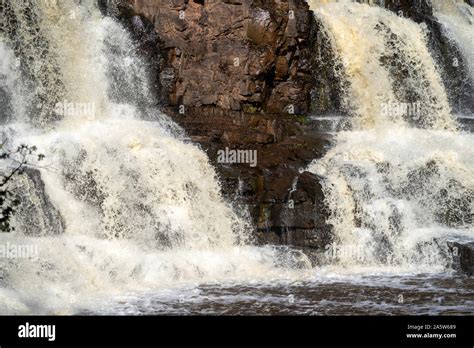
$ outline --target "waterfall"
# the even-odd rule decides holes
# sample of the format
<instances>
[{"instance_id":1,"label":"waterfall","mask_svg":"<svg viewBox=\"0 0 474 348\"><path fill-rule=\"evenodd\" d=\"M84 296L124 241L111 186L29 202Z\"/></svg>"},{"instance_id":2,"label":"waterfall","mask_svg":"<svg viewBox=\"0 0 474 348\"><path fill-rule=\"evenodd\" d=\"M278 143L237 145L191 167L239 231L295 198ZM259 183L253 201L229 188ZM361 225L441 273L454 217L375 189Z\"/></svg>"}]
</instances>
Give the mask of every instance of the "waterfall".
<instances>
[{"instance_id":1,"label":"waterfall","mask_svg":"<svg viewBox=\"0 0 474 348\"><path fill-rule=\"evenodd\" d=\"M145 66L135 53L134 44L125 29L113 20L101 15L93 1L2 1L0 40L0 97L5 100L0 109L5 123L1 132L7 148L14 149L21 144L35 145L45 159L39 162L32 158L28 170L11 183L11 189L22 197L22 203L12 221L15 231L0 234L0 246L29 246L37 252L24 258L0 258L0 313L69 313L84 307L89 298L196 282L211 282L266 278L279 275L285 266L281 249L248 246L250 227L221 196L216 175L204 152L194 145L182 141L183 131L152 106ZM303 254L291 253L287 260L298 258L305 262Z\"/></svg>"},{"instance_id":2,"label":"waterfall","mask_svg":"<svg viewBox=\"0 0 474 348\"><path fill-rule=\"evenodd\" d=\"M474 80L474 46L472 42L474 33L474 12L473 8L463 1L459 0L432 0L432 5L434 9L434 15L441 23L446 32L446 36L455 42L456 46L459 47L463 55L464 60L469 70L471 80Z\"/></svg>"},{"instance_id":3,"label":"waterfall","mask_svg":"<svg viewBox=\"0 0 474 348\"><path fill-rule=\"evenodd\" d=\"M312 9L316 11L318 19L330 33L330 39L335 50L343 64L345 73L350 79L350 85L345 94L345 108L357 117L361 126L383 122L416 123L420 127L455 128L454 123L450 115L450 108L446 93L432 57L427 49L423 27L379 7L349 2L322 4L318 1L310 1ZM408 103L416 111L404 110L391 113L388 109L391 103ZM381 114L386 114L385 118L375 117Z\"/></svg>"},{"instance_id":4,"label":"waterfall","mask_svg":"<svg viewBox=\"0 0 474 348\"><path fill-rule=\"evenodd\" d=\"M334 227L335 243L327 254L329 262L350 269L382 269L400 272L430 272L444 270L450 266L451 255L445 241L474 238L474 182L472 174L474 168L474 135L458 131L438 69L427 48L426 27L382 8L348 1L332 2L312 0L308 3L329 36L336 58L343 63L343 76L348 80L347 88L342 91L346 108L349 112L352 126L350 131L340 131L335 138L336 145L321 159L313 162L308 169L322 177L327 203L331 211L330 222ZM472 40L464 42L466 50L472 50Z\"/></svg>"},{"instance_id":5,"label":"waterfall","mask_svg":"<svg viewBox=\"0 0 474 348\"><path fill-rule=\"evenodd\" d=\"M187 141L184 131L156 108L148 71L127 31L111 18L102 16L95 1L63 0L0 0L0 129L2 150L14 150L23 143L38 148L29 158L27 168L8 183L21 202L11 220L14 231L0 234L0 314L76 313L103 305L104 299L138 295L145 292L206 284L258 284L283 280L299 286L308 280L313 281L327 269L337 271L328 278L331 282L341 273L387 272L390 276L397 273L444 272L450 269L453 252L446 242L470 240L474 238L474 135L458 129L439 69L427 46L428 27L379 7L384 1L307 1L315 14L319 33L324 30L324 57L334 57L337 71L328 75L342 94L337 102L345 114L330 118L344 118L349 126L335 127L334 144L322 158L312 162L307 169L320 177L334 232L334 242L323 255L324 267L312 268L308 257L298 251L282 247L252 245L252 228L243 214L222 198L218 179L204 151ZM433 4L435 15L448 35L462 52L466 64L472 64L472 8L457 1ZM16 164L11 158L0 161L0 170L7 174Z\"/></svg>"}]
</instances>

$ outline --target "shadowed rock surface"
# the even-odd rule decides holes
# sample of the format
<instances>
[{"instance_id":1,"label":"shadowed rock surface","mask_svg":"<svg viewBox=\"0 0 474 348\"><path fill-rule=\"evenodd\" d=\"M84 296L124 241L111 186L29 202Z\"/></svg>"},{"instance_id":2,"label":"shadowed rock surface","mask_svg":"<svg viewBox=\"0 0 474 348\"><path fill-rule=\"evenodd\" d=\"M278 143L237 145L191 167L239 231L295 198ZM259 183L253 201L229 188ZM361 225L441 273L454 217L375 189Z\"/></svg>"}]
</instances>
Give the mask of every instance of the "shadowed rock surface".
<instances>
[{"instance_id":1,"label":"shadowed rock surface","mask_svg":"<svg viewBox=\"0 0 474 348\"><path fill-rule=\"evenodd\" d=\"M448 246L455 256L454 257L454 267L463 272L467 274L472 276L474 273L474 242L465 243L449 242Z\"/></svg>"},{"instance_id":2,"label":"shadowed rock surface","mask_svg":"<svg viewBox=\"0 0 474 348\"><path fill-rule=\"evenodd\" d=\"M308 172L299 170L309 164L312 159L322 156L329 144L329 139L317 129L309 119L292 115L251 114L237 111L229 112L210 107L206 108L190 108L183 116L172 107L165 111L178 122L185 125L191 140L199 144L207 153L218 173L224 194L237 204L245 204L257 228L257 241L261 243L286 244L297 246L309 251L322 249L330 239L330 227L326 223L327 213L321 188L318 177ZM218 163L218 150L231 149L249 149L257 151L257 167L252 167L247 163L235 164Z\"/></svg>"},{"instance_id":3,"label":"shadowed rock surface","mask_svg":"<svg viewBox=\"0 0 474 348\"><path fill-rule=\"evenodd\" d=\"M15 213L13 216L13 226L19 227L29 235L33 236L56 235L64 232L64 221L56 207L52 203L46 191L45 193L45 186L39 170L31 168L24 168L20 175L15 176L11 185L10 191L17 196L20 203L15 209ZM21 217L17 220L16 216Z\"/></svg>"}]
</instances>

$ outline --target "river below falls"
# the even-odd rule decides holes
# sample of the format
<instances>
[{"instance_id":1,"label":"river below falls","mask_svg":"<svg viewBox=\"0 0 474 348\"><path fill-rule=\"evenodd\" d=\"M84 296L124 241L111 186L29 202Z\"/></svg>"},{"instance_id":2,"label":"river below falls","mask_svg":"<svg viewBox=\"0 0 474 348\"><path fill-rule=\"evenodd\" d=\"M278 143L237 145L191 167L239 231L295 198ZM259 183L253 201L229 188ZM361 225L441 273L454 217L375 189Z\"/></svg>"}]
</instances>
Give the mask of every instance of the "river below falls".
<instances>
[{"instance_id":1,"label":"river below falls","mask_svg":"<svg viewBox=\"0 0 474 348\"><path fill-rule=\"evenodd\" d=\"M471 315L474 311L474 278L453 274L390 276L344 276L327 274L323 276L317 275L313 281L280 281L273 283L214 284L187 286L179 288L129 294L97 301L88 309L79 310L76 314L85 315Z\"/></svg>"}]
</instances>

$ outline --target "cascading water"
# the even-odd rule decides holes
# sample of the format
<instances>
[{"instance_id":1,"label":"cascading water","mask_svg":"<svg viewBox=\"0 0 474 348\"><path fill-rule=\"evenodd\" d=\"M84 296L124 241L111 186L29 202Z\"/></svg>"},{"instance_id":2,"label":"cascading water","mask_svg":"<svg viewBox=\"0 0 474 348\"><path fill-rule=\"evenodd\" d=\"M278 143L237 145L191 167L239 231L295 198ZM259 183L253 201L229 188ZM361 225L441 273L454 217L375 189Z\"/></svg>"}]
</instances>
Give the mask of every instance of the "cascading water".
<instances>
[{"instance_id":1,"label":"cascading water","mask_svg":"<svg viewBox=\"0 0 474 348\"><path fill-rule=\"evenodd\" d=\"M310 269L308 258L298 251L249 245L251 227L222 199L214 171L202 150L181 140L185 133L153 106L145 65L135 54L135 48L126 31L112 19L101 15L93 1L30 0L16 1L0 0L0 111L3 148L14 149L21 144L35 145L46 158L42 161L31 160L26 171L9 184L22 202L12 220L15 231L0 234L0 246L26 246L28 257L0 258L0 313L92 313L121 314L175 313L282 314L414 313L473 312L468 279L463 289L456 280L443 278L451 259L445 240L473 239L473 135L457 131L442 81L427 48L424 27L380 8L348 2L309 1L332 47L344 71L332 74L341 80L343 109L350 113L351 130L337 133L335 146L309 169L321 175L338 247L327 255L327 266ZM424 300L412 306L393 304L402 289L444 299L426 308ZM2 171L10 172L9 161L1 161ZM420 276L420 271L435 274L434 278ZM397 273L410 273L406 276L392 277Z\"/></svg>"},{"instance_id":2,"label":"cascading water","mask_svg":"<svg viewBox=\"0 0 474 348\"><path fill-rule=\"evenodd\" d=\"M450 115L450 108L446 94L433 60L426 46L424 28L409 20L401 18L382 8L347 1L322 5L319 1L315 0L309 2L328 32L339 58L343 63L345 74L349 76L351 84L345 94L345 108L358 116L357 121L361 127L390 122L404 122L415 123L419 126L442 129L456 127ZM395 103L402 101L410 105L411 109L419 108L414 112L391 112L389 102ZM388 117L377 117L383 113Z\"/></svg>"},{"instance_id":3,"label":"cascading water","mask_svg":"<svg viewBox=\"0 0 474 348\"><path fill-rule=\"evenodd\" d=\"M102 17L94 2L50 1L2 1L2 29L0 33L2 118L9 122L3 128L3 136L11 150L20 144L34 145L46 156L43 162L31 162L29 171L11 183L11 189L23 197L23 202L13 220L14 232L0 234L1 244L33 246L37 253L30 258L0 259L0 313L32 313L69 312L86 306L87 299L105 294L121 294L131 291L173 286L184 282L210 282L265 278L283 271L275 267L276 253L284 257L279 250L247 246L249 226L222 199L217 180L204 152L194 146L181 141L182 131L164 116L151 108L145 68L134 54L133 43L124 29L111 19ZM41 184L34 180L39 170Z\"/></svg>"},{"instance_id":4,"label":"cascading water","mask_svg":"<svg viewBox=\"0 0 474 348\"><path fill-rule=\"evenodd\" d=\"M452 116L445 91L436 66L428 51L424 27L382 8L346 1L329 3L315 0L309 2L317 18L328 32L337 58L344 63L344 73L350 85L343 91L346 108L352 116L352 130L338 132L335 140L336 144L323 159L311 163L309 170L322 176L327 202L332 213L330 221L334 227L336 247L330 253L330 261L351 269L374 268L400 272L435 272L448 268L452 256L446 244L446 240L473 239L474 183L472 173L474 169L474 136L456 130L456 122Z\"/></svg>"}]
</instances>

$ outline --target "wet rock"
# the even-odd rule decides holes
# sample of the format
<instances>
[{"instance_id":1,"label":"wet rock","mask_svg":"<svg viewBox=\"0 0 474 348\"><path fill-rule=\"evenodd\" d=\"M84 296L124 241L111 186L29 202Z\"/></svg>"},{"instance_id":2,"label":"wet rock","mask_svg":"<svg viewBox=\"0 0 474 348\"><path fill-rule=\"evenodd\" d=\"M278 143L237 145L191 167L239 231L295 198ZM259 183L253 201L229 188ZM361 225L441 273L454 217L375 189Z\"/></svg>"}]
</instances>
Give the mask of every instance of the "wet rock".
<instances>
[{"instance_id":1,"label":"wet rock","mask_svg":"<svg viewBox=\"0 0 474 348\"><path fill-rule=\"evenodd\" d=\"M427 16L432 16L432 9L431 4L429 0L418 0L414 1L410 0L379 0L378 3L390 10L395 12L401 16L411 18L416 21L421 21Z\"/></svg>"},{"instance_id":2,"label":"wet rock","mask_svg":"<svg viewBox=\"0 0 474 348\"><path fill-rule=\"evenodd\" d=\"M261 243L293 245L310 253L324 247L330 239L331 227L326 224L327 213L319 179L316 175L300 170L308 165L314 158L318 158L325 153L329 140L322 134L316 132L309 119L286 114L272 115L220 110L212 107L187 108L185 114L180 114L176 108L166 108L165 112L184 127L192 140L196 142L206 151L218 174L224 195L230 200L247 208L256 229L256 242ZM257 165L253 168L247 163L218 163L218 151L224 148L257 151Z\"/></svg>"},{"instance_id":3,"label":"wet rock","mask_svg":"<svg viewBox=\"0 0 474 348\"><path fill-rule=\"evenodd\" d=\"M310 96L311 104L310 109L312 113L321 114L335 114L339 115L348 114L348 110L345 110L343 104L343 92L349 88L349 80L345 73L342 60L338 58L332 48L332 43L327 31L325 31L323 24L315 17L313 16L310 37L311 39L310 46L312 50L311 58L307 66L313 71L314 77Z\"/></svg>"},{"instance_id":4,"label":"wet rock","mask_svg":"<svg viewBox=\"0 0 474 348\"><path fill-rule=\"evenodd\" d=\"M23 231L27 235L35 236L56 235L64 232L65 225L59 211L52 203L45 189L44 183L42 180L40 171L32 168L25 168L19 175L15 176L11 184L11 192L17 196L20 202L19 206L16 207L15 212L12 217L12 225L17 230Z\"/></svg>"},{"instance_id":5,"label":"wet rock","mask_svg":"<svg viewBox=\"0 0 474 348\"><path fill-rule=\"evenodd\" d=\"M471 276L474 274L474 242L467 243L459 242L448 242L448 246L453 255L454 268L459 270Z\"/></svg>"},{"instance_id":6,"label":"wet rock","mask_svg":"<svg viewBox=\"0 0 474 348\"><path fill-rule=\"evenodd\" d=\"M474 112L474 102L472 96L472 92L474 87L468 71L467 63L463 57L459 47L457 47L451 39L444 34L441 24L431 17L427 17L425 20L429 28L429 45L431 52L437 63L441 68L441 76L449 98L450 104L456 113L467 114Z\"/></svg>"}]
</instances>

